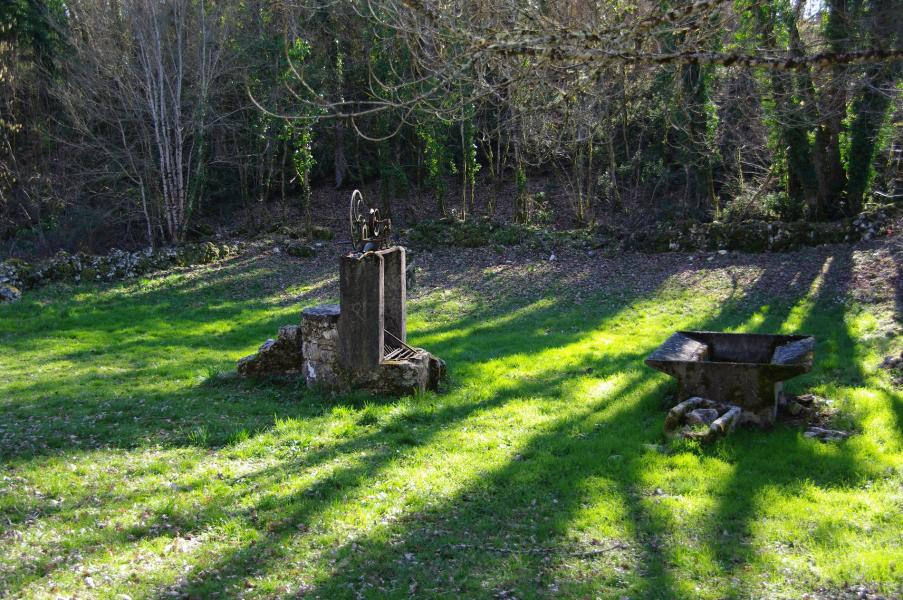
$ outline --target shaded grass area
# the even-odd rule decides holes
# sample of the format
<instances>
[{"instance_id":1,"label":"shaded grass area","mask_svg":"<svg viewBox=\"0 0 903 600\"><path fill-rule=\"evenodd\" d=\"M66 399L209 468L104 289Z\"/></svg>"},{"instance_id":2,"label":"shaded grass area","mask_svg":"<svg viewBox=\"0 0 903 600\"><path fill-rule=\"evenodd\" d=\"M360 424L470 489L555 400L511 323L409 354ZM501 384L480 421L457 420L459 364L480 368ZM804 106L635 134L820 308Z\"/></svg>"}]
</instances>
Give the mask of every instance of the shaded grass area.
<instances>
[{"instance_id":1,"label":"shaded grass area","mask_svg":"<svg viewBox=\"0 0 903 600\"><path fill-rule=\"evenodd\" d=\"M281 324L296 321L299 311L271 281L279 272L252 260L109 287L46 290L0 310L0 436L3 468L0 486L0 593L11 596L148 597L612 597L685 598L797 597L860 583L886 594L900 593L903 517L903 396L874 365L895 341L871 335L880 319L877 309L843 301L852 262L847 251L839 250L816 264L799 266L781 297L773 294L775 273L764 271L749 285L709 286L704 268L691 288L658 274L640 293L615 280L590 294L574 292L580 282L551 280L537 291L476 297L460 282L420 297L410 306L410 339L449 361L450 381L443 393L398 399L320 393L289 381L243 382L223 375ZM788 385L791 392L812 391L831 398L840 409L839 424L859 432L847 442L824 446L783 425L765 433L743 431L712 447L665 443L660 426L674 387L665 377L642 366L643 357L677 328L810 333L818 336L816 369ZM284 283L304 300L329 296L329 272Z\"/></svg>"}]
</instances>

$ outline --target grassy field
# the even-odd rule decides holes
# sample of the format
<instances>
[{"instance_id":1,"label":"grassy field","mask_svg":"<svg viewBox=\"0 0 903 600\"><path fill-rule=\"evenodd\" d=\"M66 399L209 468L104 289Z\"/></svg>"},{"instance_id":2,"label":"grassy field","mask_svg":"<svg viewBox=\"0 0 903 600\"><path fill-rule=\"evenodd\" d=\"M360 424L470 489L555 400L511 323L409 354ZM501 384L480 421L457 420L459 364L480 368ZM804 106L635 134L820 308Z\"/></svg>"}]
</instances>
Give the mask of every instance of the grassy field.
<instances>
[{"instance_id":1,"label":"grassy field","mask_svg":"<svg viewBox=\"0 0 903 600\"><path fill-rule=\"evenodd\" d=\"M225 263L112 285L44 288L0 309L0 595L7 597L148 598L187 597L747 598L854 597L860 588L892 598L903 593L903 397L877 363L902 341L886 332L894 302L856 300L850 287L862 278L854 251L839 246L773 260L763 266L746 257L635 257L617 274L520 257L462 264L451 255L422 260L423 281L410 305L410 339L447 360L451 378L442 393L398 399L320 393L288 381L243 382L228 375L236 361L315 301L335 298L334 258L304 268L286 258L250 254ZM768 432L741 431L711 447L666 442L660 431L674 384L642 364L646 354L678 327L817 334L816 369L788 386L830 398L838 410L836 424L857 433L844 443L824 444L803 437L801 428L781 425ZM886 269L875 280L901 276Z\"/></svg>"}]
</instances>

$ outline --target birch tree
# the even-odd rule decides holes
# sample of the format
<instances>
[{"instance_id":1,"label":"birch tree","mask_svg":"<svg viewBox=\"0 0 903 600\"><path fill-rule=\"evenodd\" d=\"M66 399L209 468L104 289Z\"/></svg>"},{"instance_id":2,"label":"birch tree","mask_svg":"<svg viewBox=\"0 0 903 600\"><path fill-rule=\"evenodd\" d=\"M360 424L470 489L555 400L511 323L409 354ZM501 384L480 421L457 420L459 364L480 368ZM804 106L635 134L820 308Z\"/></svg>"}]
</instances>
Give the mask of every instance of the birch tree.
<instances>
[{"instance_id":1,"label":"birch tree","mask_svg":"<svg viewBox=\"0 0 903 600\"><path fill-rule=\"evenodd\" d=\"M81 136L67 141L86 152L95 151L105 158L106 174L126 179L136 188L147 229L148 243L160 240L174 244L184 239L191 215L203 198L210 129L220 116L211 110L216 82L224 72L223 56L228 34L224 3L209 3L202 0L126 0L110 4L87 0L71 2L73 56L65 86L60 89L71 122Z\"/></svg>"}]
</instances>

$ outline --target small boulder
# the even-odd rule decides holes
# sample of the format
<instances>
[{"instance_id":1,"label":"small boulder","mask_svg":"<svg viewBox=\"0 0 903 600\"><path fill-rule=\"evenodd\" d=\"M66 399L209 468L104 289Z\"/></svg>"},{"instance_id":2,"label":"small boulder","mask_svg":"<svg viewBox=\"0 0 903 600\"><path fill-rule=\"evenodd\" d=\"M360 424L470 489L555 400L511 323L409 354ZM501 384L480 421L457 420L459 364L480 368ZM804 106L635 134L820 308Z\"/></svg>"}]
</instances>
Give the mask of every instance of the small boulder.
<instances>
[{"instance_id":1,"label":"small boulder","mask_svg":"<svg viewBox=\"0 0 903 600\"><path fill-rule=\"evenodd\" d=\"M316 250L312 247L301 242L289 242L285 248L285 252L292 257L301 258L305 258L315 256Z\"/></svg>"},{"instance_id":2,"label":"small boulder","mask_svg":"<svg viewBox=\"0 0 903 600\"><path fill-rule=\"evenodd\" d=\"M740 417L739 425L762 428L765 427L766 423L760 416L753 412L749 411L743 411Z\"/></svg>"},{"instance_id":3,"label":"small boulder","mask_svg":"<svg viewBox=\"0 0 903 600\"><path fill-rule=\"evenodd\" d=\"M331 241L334 237L334 232L330 228L322 226L313 225L310 229L309 234L315 240Z\"/></svg>"},{"instance_id":4,"label":"small boulder","mask_svg":"<svg viewBox=\"0 0 903 600\"><path fill-rule=\"evenodd\" d=\"M815 426L812 426L808 428L804 434L805 437L823 442L835 442L844 440L850 437L850 433L844 431L827 429Z\"/></svg>"},{"instance_id":5,"label":"small boulder","mask_svg":"<svg viewBox=\"0 0 903 600\"><path fill-rule=\"evenodd\" d=\"M884 358L881 364L881 368L891 370L896 369L903 368L903 352L901 352L899 356L890 355Z\"/></svg>"},{"instance_id":6,"label":"small boulder","mask_svg":"<svg viewBox=\"0 0 903 600\"><path fill-rule=\"evenodd\" d=\"M787 409L788 413L794 416L798 416L807 414L811 411L811 407L808 407L796 401L792 401L788 404Z\"/></svg>"}]
</instances>

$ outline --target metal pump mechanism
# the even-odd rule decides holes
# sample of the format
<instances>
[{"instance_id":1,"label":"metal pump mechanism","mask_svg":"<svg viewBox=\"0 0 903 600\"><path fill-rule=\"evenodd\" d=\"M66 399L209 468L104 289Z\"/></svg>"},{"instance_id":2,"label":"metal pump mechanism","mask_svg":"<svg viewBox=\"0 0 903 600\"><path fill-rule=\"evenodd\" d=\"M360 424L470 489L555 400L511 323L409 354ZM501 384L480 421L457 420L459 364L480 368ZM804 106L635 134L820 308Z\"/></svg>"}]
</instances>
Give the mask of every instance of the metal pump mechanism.
<instances>
[{"instance_id":1,"label":"metal pump mechanism","mask_svg":"<svg viewBox=\"0 0 903 600\"><path fill-rule=\"evenodd\" d=\"M388 248L390 244L391 230L391 219L381 219L379 209L366 207L360 190L354 190L351 196L349 212L351 243L355 251L364 253Z\"/></svg>"}]
</instances>

